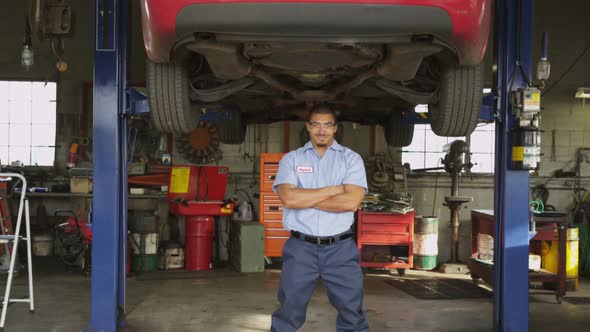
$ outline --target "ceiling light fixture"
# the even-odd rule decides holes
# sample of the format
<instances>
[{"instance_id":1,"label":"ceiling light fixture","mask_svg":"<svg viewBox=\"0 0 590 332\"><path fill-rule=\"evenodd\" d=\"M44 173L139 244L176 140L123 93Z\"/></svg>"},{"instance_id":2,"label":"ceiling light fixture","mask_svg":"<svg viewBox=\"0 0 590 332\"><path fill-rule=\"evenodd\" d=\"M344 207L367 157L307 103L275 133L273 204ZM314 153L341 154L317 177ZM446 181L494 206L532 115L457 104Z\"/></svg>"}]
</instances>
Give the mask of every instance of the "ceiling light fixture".
<instances>
[{"instance_id":1,"label":"ceiling light fixture","mask_svg":"<svg viewBox=\"0 0 590 332\"><path fill-rule=\"evenodd\" d=\"M583 99L587 99L590 98L590 87L582 87L577 89L575 94L575 98Z\"/></svg>"},{"instance_id":2,"label":"ceiling light fixture","mask_svg":"<svg viewBox=\"0 0 590 332\"><path fill-rule=\"evenodd\" d=\"M28 71L32 66L34 62L34 52L32 48L31 33L29 18L27 15L25 18L25 32L24 37L23 48L21 54L21 65Z\"/></svg>"}]
</instances>

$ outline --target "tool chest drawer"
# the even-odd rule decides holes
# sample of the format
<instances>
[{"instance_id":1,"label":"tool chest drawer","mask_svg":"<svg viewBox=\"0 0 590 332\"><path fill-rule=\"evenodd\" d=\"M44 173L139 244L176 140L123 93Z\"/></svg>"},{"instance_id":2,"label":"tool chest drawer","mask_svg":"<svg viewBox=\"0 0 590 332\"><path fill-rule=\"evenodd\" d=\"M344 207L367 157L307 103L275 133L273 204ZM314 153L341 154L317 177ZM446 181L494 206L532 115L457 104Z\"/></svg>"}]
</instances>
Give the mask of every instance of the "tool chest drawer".
<instances>
[{"instance_id":1,"label":"tool chest drawer","mask_svg":"<svg viewBox=\"0 0 590 332\"><path fill-rule=\"evenodd\" d=\"M362 229L363 232L380 233L389 233L404 234L408 235L410 231L410 225L405 223L401 224L393 223L389 223L387 224L363 224Z\"/></svg>"},{"instance_id":2,"label":"tool chest drawer","mask_svg":"<svg viewBox=\"0 0 590 332\"><path fill-rule=\"evenodd\" d=\"M261 210L261 219L264 220L282 221L283 213L283 206L277 194L273 193L268 193L262 192L260 198Z\"/></svg>"},{"instance_id":3,"label":"tool chest drawer","mask_svg":"<svg viewBox=\"0 0 590 332\"><path fill-rule=\"evenodd\" d=\"M280 159L284 156L284 153L268 153L260 155L260 192L272 192L272 187L278 171Z\"/></svg>"},{"instance_id":4,"label":"tool chest drawer","mask_svg":"<svg viewBox=\"0 0 590 332\"><path fill-rule=\"evenodd\" d=\"M282 227L278 228L270 228L265 227L265 237L288 237L290 236L290 232L286 230L285 231Z\"/></svg>"},{"instance_id":5,"label":"tool chest drawer","mask_svg":"<svg viewBox=\"0 0 590 332\"><path fill-rule=\"evenodd\" d=\"M260 196L260 199L263 206L263 211L269 211L276 212L281 211L283 210L283 206L282 202L279 197L278 194L272 193L262 192Z\"/></svg>"},{"instance_id":6,"label":"tool chest drawer","mask_svg":"<svg viewBox=\"0 0 590 332\"><path fill-rule=\"evenodd\" d=\"M380 232L364 232L361 236L361 240L363 244L382 244L391 245L406 244L410 241L407 233L401 233L397 234Z\"/></svg>"},{"instance_id":7,"label":"tool chest drawer","mask_svg":"<svg viewBox=\"0 0 590 332\"><path fill-rule=\"evenodd\" d=\"M404 215L391 213L383 213L371 212L359 211L358 216L359 220L364 224L409 224L413 223L414 213L410 212Z\"/></svg>"},{"instance_id":8,"label":"tool chest drawer","mask_svg":"<svg viewBox=\"0 0 590 332\"><path fill-rule=\"evenodd\" d=\"M272 192L273 190L273 184L275 180L276 176L276 172L273 174L269 174L267 173L261 176L260 182L261 184L262 190Z\"/></svg>"},{"instance_id":9,"label":"tool chest drawer","mask_svg":"<svg viewBox=\"0 0 590 332\"><path fill-rule=\"evenodd\" d=\"M273 237L265 236L265 241L264 255L267 257L282 257L282 250L284 245L288 239L290 237Z\"/></svg>"}]
</instances>

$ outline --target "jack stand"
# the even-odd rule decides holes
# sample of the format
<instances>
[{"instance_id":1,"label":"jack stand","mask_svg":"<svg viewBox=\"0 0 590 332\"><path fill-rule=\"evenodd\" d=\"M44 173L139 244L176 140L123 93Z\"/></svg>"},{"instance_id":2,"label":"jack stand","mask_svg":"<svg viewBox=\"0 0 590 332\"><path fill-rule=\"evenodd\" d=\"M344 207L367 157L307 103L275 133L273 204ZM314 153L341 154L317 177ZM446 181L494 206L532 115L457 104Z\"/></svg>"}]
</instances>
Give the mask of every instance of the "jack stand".
<instances>
[{"instance_id":1,"label":"jack stand","mask_svg":"<svg viewBox=\"0 0 590 332\"><path fill-rule=\"evenodd\" d=\"M451 186L451 196L446 196L444 205L450 209L451 219L450 217L451 235L451 239L450 243L451 249L451 257L448 262L440 265L438 269L440 273L455 274L465 274L469 271L466 265L460 262L458 258L459 238L459 209L465 204L473 201L473 197L465 196L459 196L459 178L461 171L465 168L470 169L473 164L464 162L464 155L469 154L469 146L463 141L458 140L446 145L444 149L448 152L444 159L445 170L450 173L452 182Z\"/></svg>"}]
</instances>

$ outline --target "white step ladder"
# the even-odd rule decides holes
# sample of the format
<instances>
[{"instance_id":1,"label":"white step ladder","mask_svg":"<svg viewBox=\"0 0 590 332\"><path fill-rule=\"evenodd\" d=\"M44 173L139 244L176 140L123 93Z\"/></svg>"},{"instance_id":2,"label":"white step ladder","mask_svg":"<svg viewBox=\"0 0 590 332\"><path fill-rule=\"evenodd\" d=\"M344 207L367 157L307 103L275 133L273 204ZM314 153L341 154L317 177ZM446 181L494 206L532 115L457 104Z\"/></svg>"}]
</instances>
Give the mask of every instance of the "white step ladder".
<instances>
[{"instance_id":1,"label":"white step ladder","mask_svg":"<svg viewBox=\"0 0 590 332\"><path fill-rule=\"evenodd\" d=\"M2 303L2 311L0 319L0 331L4 330L7 308L10 303L29 303L30 311L34 312L33 280L32 267L31 237L30 226L29 204L26 198L27 184L25 177L23 175L15 173L0 173L0 178L19 178L22 182L22 188L19 205L16 225L14 235L0 235L0 243L12 243L12 250L5 292ZM11 299L10 296L18 248L19 240L26 240L27 248L27 262L28 270L29 298ZM24 209L25 219L26 236L20 236L21 224Z\"/></svg>"},{"instance_id":2,"label":"white step ladder","mask_svg":"<svg viewBox=\"0 0 590 332\"><path fill-rule=\"evenodd\" d=\"M11 254L10 248L8 242L3 243L4 254L0 258L0 266L1 264L0 272L8 272L8 268L10 260ZM10 216L2 214L2 209L0 209L0 225L1 235L8 235L7 231L10 230L5 226L5 222L12 223ZM7 209L8 207L8 202L1 202L7 197L0 197L0 205L4 203Z\"/></svg>"}]
</instances>

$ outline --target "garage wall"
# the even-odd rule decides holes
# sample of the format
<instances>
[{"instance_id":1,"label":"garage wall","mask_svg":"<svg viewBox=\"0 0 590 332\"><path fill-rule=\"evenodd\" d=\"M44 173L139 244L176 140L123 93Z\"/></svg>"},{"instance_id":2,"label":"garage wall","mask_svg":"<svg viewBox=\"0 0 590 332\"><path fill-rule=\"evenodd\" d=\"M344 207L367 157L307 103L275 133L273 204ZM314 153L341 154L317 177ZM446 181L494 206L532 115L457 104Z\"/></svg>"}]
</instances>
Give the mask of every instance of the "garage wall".
<instances>
[{"instance_id":1,"label":"garage wall","mask_svg":"<svg viewBox=\"0 0 590 332\"><path fill-rule=\"evenodd\" d=\"M590 86L590 50L587 49L590 43L590 23L587 19L587 14L590 10L590 3L586 1L570 1L560 2L556 9L555 2L547 0L535 1L538 15L535 19L535 49L538 53L541 37L540 33L544 30L548 31L550 40L550 58L552 65L552 73L543 100L544 112L542 128L546 131L543 135L543 169L540 174L546 175L561 167L572 158L577 148L582 147L590 147L590 105L584 105L582 100L573 98L576 88ZM569 66L573 64L575 59L582 54L586 47L586 53L572 69L565 74ZM555 130L555 153L552 155L552 130ZM563 79L558 84L554 85L564 74ZM586 100L586 104L590 104L590 100Z\"/></svg>"},{"instance_id":2,"label":"garage wall","mask_svg":"<svg viewBox=\"0 0 590 332\"><path fill-rule=\"evenodd\" d=\"M590 108L579 99L573 98L576 88L590 86L590 26L587 15L590 10L590 3L586 1L567 1L557 4L551 0L535 1L537 13L535 21L534 55L539 54L542 31L548 31L550 40L550 59L552 66L552 72L542 99L543 112L542 129L546 131L542 135L542 167L540 174L550 191L549 202L559 209L571 209L574 205L574 199L571 188L574 183L574 178L548 178L556 169L573 170L575 165L573 161L577 149L583 147L590 148ZM584 162L580 168L582 177L581 186L590 189L590 164ZM580 57L575 67L573 61ZM555 136L554 145L551 139Z\"/></svg>"},{"instance_id":3,"label":"garage wall","mask_svg":"<svg viewBox=\"0 0 590 332\"><path fill-rule=\"evenodd\" d=\"M20 80L57 81L57 123L56 152L54 173L59 176L66 175L65 160L70 144L82 138L80 115L85 105L88 111L87 137L92 139L92 93L94 42L94 1L70 1L74 15L73 34L65 40L65 52L64 59L68 64L68 70L58 75L55 65L55 58L50 49L48 41L40 41L35 34L32 41L35 55L33 67L28 71L21 67L20 63L24 32L24 19L29 1L4 1L1 6L3 14L0 23L0 32L2 39L0 46L0 80ZM130 51L133 60L129 62L129 81L144 84L145 55L141 35L138 1L131 1L133 5L130 26L132 32ZM45 205L50 216L54 210L67 208L79 211L89 210L89 200L83 199L70 200L56 199L46 199L42 200L32 200L31 213L34 218L36 211L36 206L41 203ZM82 166L91 166L91 161L78 163ZM84 99L84 90L88 91L88 98Z\"/></svg>"},{"instance_id":4,"label":"garage wall","mask_svg":"<svg viewBox=\"0 0 590 332\"><path fill-rule=\"evenodd\" d=\"M58 75L55 65L55 58L50 49L48 41L40 41L37 36L33 36L32 42L35 55L35 63L29 71L25 71L20 65L20 61L24 32L24 20L28 1L4 1L2 7L3 17L0 21L0 32L3 37L0 46L0 78L12 80L46 80L58 82L57 111L58 130L57 131L56 164L58 172L64 172L65 157L70 144L81 137L80 114L84 105L83 94L85 84L91 84L93 75L94 39L94 8L93 1L70 1L75 16L72 35L65 40L65 60L68 64L68 70ZM132 61L129 62L129 81L143 84L144 78L145 58L143 48L138 1L131 1L133 4L130 25L132 35L130 49ZM88 108L88 137L92 139L92 99L87 99L86 104ZM31 16L35 15L31 9Z\"/></svg>"},{"instance_id":5,"label":"garage wall","mask_svg":"<svg viewBox=\"0 0 590 332\"><path fill-rule=\"evenodd\" d=\"M57 169L62 172L67 149L70 143L80 135L79 115L82 108L83 84L92 81L94 26L94 10L89 1L71 1L76 16L75 31L72 37L66 40L66 59L69 65L68 71L56 77L54 66L54 60L47 43L34 39L35 65L28 73L20 67L20 53L22 48L25 7L26 1L6 1L1 9L6 13L0 23L3 41L0 45L0 73L2 79L58 80L58 119L59 123L56 154ZM590 99L587 106L572 97L576 88L590 85L590 50L580 61L543 99L544 112L543 119L543 162L539 177L533 178L533 184L546 182L554 170L561 168L573 157L576 149L583 146L590 147ZM555 83L590 41L590 24L587 19L590 3L585 1L563 1L558 4L549 0L537 0L536 5L534 47L533 58L538 58L541 32L548 31L550 38L550 58L552 65L552 75L547 87ZM280 152L284 150L284 127L282 122L270 125L249 126L246 144L222 147L224 157L221 163L231 165L232 177L228 194L236 187L247 187L250 192L256 191L257 185L252 182L252 168L257 166L256 155L261 151ZM461 244L461 256L466 257L469 251L469 213L472 208L491 208L493 204L492 177L463 178L462 195L473 195L475 199L462 213ZM132 1L130 62L130 81L140 85L144 82L145 55L142 44L138 1ZM448 210L442 206L444 196L448 195L450 184L445 175L441 174L438 179L434 213L440 216L440 257L444 262L448 257ZM426 215L432 214L435 176L410 178L409 185L416 199L417 212ZM363 126L353 128L352 124L345 124L345 136L342 142L365 157L369 155L369 127ZM552 179L548 185L551 191L550 202L558 208L566 208L573 203L569 184L573 179ZM291 124L290 149L298 147L299 131L303 124L295 122ZM385 143L382 137L382 129L377 127L376 152L385 152ZM486 57L487 82L491 83L491 57L489 53ZM590 164L583 164L583 174L590 176ZM555 149L552 149L552 132L555 128ZM392 150L395 159L400 160L399 150ZM182 162L182 156L175 156L177 162Z\"/></svg>"},{"instance_id":6,"label":"garage wall","mask_svg":"<svg viewBox=\"0 0 590 332\"><path fill-rule=\"evenodd\" d=\"M84 7L76 8L77 22L74 36L65 41L65 59L69 65L68 71L58 76L55 66L55 59L50 50L48 41L40 42L37 37L33 37L33 48L35 53L34 66L27 72L20 66L20 62L24 31L24 18L26 14L26 1L8 1L3 4L2 9L4 13L13 13L9 15L4 15L0 23L0 30L4 40L0 45L0 71L2 79L25 80L49 80L58 82L57 110L58 132L56 152L57 164L63 168L66 152L72 136L79 135L79 126L78 113L81 107L81 83L85 81L91 81L92 73L92 57L93 53L91 36L94 28L90 25L85 26L79 22L88 22L91 13L87 5L85 12L80 12Z\"/></svg>"}]
</instances>

